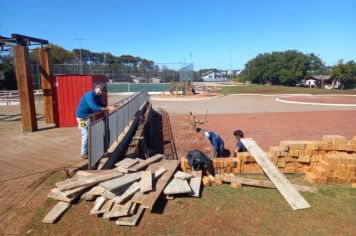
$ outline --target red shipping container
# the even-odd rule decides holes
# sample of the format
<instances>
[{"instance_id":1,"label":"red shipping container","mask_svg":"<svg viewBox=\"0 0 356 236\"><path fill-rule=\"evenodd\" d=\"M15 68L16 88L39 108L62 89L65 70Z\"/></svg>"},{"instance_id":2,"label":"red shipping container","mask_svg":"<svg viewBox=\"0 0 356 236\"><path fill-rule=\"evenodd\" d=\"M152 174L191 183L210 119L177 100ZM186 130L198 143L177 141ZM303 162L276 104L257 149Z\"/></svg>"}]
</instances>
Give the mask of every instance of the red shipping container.
<instances>
[{"instance_id":1,"label":"red shipping container","mask_svg":"<svg viewBox=\"0 0 356 236\"><path fill-rule=\"evenodd\" d=\"M77 126L76 115L76 111L81 98L85 93L93 89L96 83L106 83L107 80L105 75L56 75L55 78L56 100L57 106L57 118L59 127L72 127ZM102 101L107 105L107 93L102 95ZM94 117L98 119L98 116Z\"/></svg>"}]
</instances>

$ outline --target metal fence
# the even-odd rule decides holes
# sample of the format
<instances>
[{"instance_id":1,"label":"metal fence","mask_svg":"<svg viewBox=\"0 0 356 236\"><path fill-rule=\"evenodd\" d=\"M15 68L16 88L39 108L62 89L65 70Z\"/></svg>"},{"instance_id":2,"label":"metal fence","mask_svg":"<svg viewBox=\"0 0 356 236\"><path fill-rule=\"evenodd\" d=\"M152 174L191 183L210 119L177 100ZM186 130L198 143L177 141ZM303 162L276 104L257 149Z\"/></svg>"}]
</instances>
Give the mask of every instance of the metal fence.
<instances>
[{"instance_id":1,"label":"metal fence","mask_svg":"<svg viewBox=\"0 0 356 236\"><path fill-rule=\"evenodd\" d=\"M106 115L103 117L95 121L90 123L88 129L89 135L88 139L89 143L88 147L89 149L89 168L92 168L98 162L101 157L103 157L109 148L118 138L121 133L125 132L125 128L129 126L130 122L133 121L137 113L144 104L149 100L148 94L145 90L134 94L118 103L119 109L116 111Z\"/></svg>"}]
</instances>

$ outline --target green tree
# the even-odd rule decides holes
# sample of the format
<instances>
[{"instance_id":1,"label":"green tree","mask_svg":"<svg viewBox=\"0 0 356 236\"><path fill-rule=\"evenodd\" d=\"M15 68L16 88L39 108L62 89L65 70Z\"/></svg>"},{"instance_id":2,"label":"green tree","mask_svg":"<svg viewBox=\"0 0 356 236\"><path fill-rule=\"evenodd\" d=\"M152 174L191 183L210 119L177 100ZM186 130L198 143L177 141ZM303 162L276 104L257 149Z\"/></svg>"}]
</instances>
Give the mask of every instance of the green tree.
<instances>
[{"instance_id":1,"label":"green tree","mask_svg":"<svg viewBox=\"0 0 356 236\"><path fill-rule=\"evenodd\" d=\"M0 80L0 89L11 90L16 90L17 88L17 83L16 78L15 67L13 58L12 53L0 53L0 71L2 71L4 76L4 80Z\"/></svg>"},{"instance_id":2,"label":"green tree","mask_svg":"<svg viewBox=\"0 0 356 236\"><path fill-rule=\"evenodd\" d=\"M331 74L333 79L336 80L340 81L342 84L342 88L351 88L355 87L356 83L356 65L354 61L350 61L346 63L343 62L343 60L339 60L337 64L331 68Z\"/></svg>"},{"instance_id":3,"label":"green tree","mask_svg":"<svg viewBox=\"0 0 356 236\"><path fill-rule=\"evenodd\" d=\"M244 70L241 72L240 79L244 81L248 80L254 83L262 83L260 84L268 83L286 85L292 86L299 82L306 77L308 70L317 70L324 66L321 59L314 54L304 54L300 52L293 50L287 50L289 51L266 53L257 55L257 56L249 61L245 66Z\"/></svg>"}]
</instances>

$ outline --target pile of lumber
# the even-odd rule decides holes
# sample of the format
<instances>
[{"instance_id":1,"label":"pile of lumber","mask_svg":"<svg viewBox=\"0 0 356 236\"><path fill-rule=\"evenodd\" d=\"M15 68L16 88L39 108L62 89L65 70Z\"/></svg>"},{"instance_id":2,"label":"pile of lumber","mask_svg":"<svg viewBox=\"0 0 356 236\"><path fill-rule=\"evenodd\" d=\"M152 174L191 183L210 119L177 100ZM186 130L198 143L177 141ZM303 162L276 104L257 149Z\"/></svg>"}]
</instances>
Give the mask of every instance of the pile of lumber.
<instances>
[{"instance_id":1,"label":"pile of lumber","mask_svg":"<svg viewBox=\"0 0 356 236\"><path fill-rule=\"evenodd\" d=\"M189 174L181 171L177 171L174 175L174 177L170 182L165 188L164 191L165 196L166 195L167 199L173 199L175 195L187 195L200 198L200 192L202 180L202 171L193 171L192 174Z\"/></svg>"},{"instance_id":2,"label":"pile of lumber","mask_svg":"<svg viewBox=\"0 0 356 236\"><path fill-rule=\"evenodd\" d=\"M322 184L325 183L356 183L356 153L349 154L345 152L330 152L323 157L320 161L317 166L312 166L310 172L306 172L306 178L309 182Z\"/></svg>"},{"instance_id":3,"label":"pile of lumber","mask_svg":"<svg viewBox=\"0 0 356 236\"><path fill-rule=\"evenodd\" d=\"M68 208L78 199L94 201L93 207L90 212L91 215L97 215L112 220L114 219L117 225L136 225L145 210L151 210L166 186L176 171L177 167L179 166L179 162L175 160L167 160L164 155L158 154L145 160L137 158L126 158L116 164L116 168L109 170L79 171L71 178L56 183L56 188L52 189L47 197L53 198L59 201L55 207L41 220L45 223L55 223Z\"/></svg>"}]
</instances>

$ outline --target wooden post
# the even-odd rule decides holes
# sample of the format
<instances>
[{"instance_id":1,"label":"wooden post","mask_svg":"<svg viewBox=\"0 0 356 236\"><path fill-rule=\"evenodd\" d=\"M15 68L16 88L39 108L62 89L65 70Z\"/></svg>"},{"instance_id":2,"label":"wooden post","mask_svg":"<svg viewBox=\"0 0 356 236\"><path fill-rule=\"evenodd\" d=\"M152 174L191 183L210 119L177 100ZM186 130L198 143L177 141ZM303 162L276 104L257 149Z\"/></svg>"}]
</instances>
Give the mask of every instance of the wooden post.
<instances>
[{"instance_id":1,"label":"wooden post","mask_svg":"<svg viewBox=\"0 0 356 236\"><path fill-rule=\"evenodd\" d=\"M16 64L16 70L17 84L19 95L21 111L23 128L23 132L32 132L38 129L36 116L36 112L34 99L33 86L33 82L31 66L29 58L29 52L27 46L14 46L13 48L14 56Z\"/></svg>"},{"instance_id":2,"label":"wooden post","mask_svg":"<svg viewBox=\"0 0 356 236\"><path fill-rule=\"evenodd\" d=\"M57 117L55 108L54 79L52 71L51 57L51 53L50 48L39 48L38 53L40 68L41 88L42 86L43 94L44 112L46 123L55 123L57 127L58 126Z\"/></svg>"}]
</instances>

